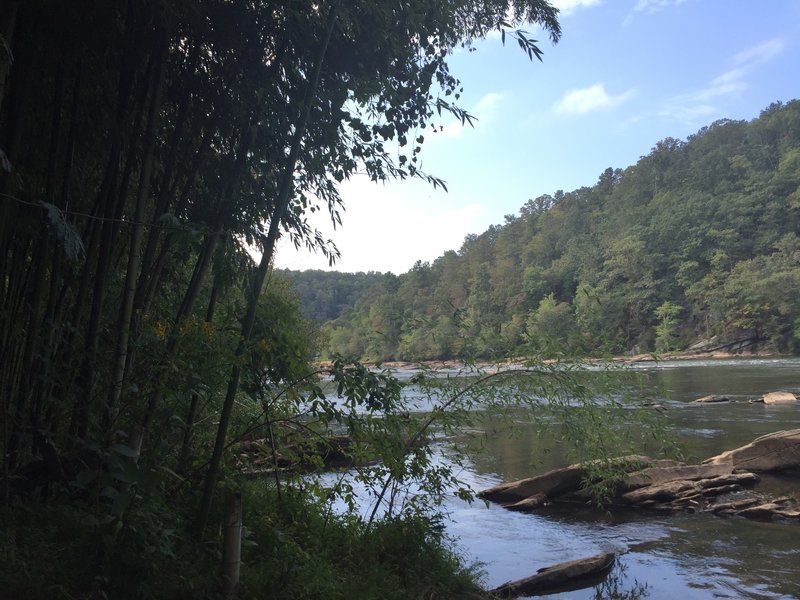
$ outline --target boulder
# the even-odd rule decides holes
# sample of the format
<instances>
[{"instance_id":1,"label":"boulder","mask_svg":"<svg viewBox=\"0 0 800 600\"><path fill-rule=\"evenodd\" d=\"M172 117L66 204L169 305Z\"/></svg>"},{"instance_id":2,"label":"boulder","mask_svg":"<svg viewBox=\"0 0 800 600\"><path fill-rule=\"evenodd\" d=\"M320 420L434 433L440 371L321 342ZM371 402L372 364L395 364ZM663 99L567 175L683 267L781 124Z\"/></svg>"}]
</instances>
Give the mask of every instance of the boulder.
<instances>
[{"instance_id":1,"label":"boulder","mask_svg":"<svg viewBox=\"0 0 800 600\"><path fill-rule=\"evenodd\" d=\"M515 503L538 494L543 494L551 498L579 490L582 482L589 472L585 464L576 464L563 468L553 470L538 476L500 484L479 492L478 496L487 500L504 503ZM653 461L648 457L637 455L632 455L613 460L614 462L624 465L630 465L630 470L652 465Z\"/></svg>"},{"instance_id":2,"label":"boulder","mask_svg":"<svg viewBox=\"0 0 800 600\"><path fill-rule=\"evenodd\" d=\"M723 403L730 402L730 398L726 396L722 395L709 395L697 399L692 402L696 404L698 403L702 404L715 403Z\"/></svg>"},{"instance_id":3,"label":"boulder","mask_svg":"<svg viewBox=\"0 0 800 600\"><path fill-rule=\"evenodd\" d=\"M769 471L793 469L800 468L800 429L794 429L767 434L742 447L728 451L706 460L703 464L722 465L729 465L733 470L760 471Z\"/></svg>"},{"instance_id":4,"label":"boulder","mask_svg":"<svg viewBox=\"0 0 800 600\"><path fill-rule=\"evenodd\" d=\"M602 582L615 564L616 555L612 552L599 555L566 562L540 569L533 576L520 580L504 583L489 593L502 598L511 598L522 596L540 595L577 590L596 585Z\"/></svg>"},{"instance_id":5,"label":"boulder","mask_svg":"<svg viewBox=\"0 0 800 600\"><path fill-rule=\"evenodd\" d=\"M761 401L767 404L775 404L790 403L798 401L796 395L790 392L778 391L780 392L773 392L765 394L761 397Z\"/></svg>"}]
</instances>

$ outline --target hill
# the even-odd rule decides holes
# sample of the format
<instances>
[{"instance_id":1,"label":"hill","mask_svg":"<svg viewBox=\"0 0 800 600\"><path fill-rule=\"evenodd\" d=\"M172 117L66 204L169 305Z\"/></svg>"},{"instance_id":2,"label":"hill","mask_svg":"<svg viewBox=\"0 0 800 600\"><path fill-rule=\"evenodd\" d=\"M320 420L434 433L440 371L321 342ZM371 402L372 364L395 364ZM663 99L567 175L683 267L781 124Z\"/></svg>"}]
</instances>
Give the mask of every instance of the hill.
<instances>
[{"instance_id":1,"label":"hill","mask_svg":"<svg viewBox=\"0 0 800 600\"><path fill-rule=\"evenodd\" d=\"M325 316L329 351L375 360L410 360L508 356L531 351L548 354L564 351L583 354L667 351L686 347L700 340L722 342L743 339L759 341L785 352L800 351L800 238L800 100L773 104L752 121L718 120L683 141L670 138L661 141L635 164L623 169L605 169L594 186L537 197L480 235L468 235L458 252L448 251L431 264L419 262L402 276L371 274L341 280L344 293L306 289L307 281L297 284L305 303L316 293L311 317ZM358 293L349 311L342 308Z\"/></svg>"}]
</instances>

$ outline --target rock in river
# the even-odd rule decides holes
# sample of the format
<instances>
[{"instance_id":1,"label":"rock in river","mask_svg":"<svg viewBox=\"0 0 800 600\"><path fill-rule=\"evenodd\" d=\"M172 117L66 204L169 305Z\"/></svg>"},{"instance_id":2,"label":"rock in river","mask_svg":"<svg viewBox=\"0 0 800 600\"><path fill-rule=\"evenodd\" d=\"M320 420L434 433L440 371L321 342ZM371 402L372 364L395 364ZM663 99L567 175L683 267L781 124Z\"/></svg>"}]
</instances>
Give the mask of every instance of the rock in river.
<instances>
[{"instance_id":1,"label":"rock in river","mask_svg":"<svg viewBox=\"0 0 800 600\"><path fill-rule=\"evenodd\" d=\"M761 397L761 401L767 404L775 404L792 403L797 401L796 395L790 392L780 391L778 392L773 392L765 394Z\"/></svg>"},{"instance_id":2,"label":"rock in river","mask_svg":"<svg viewBox=\"0 0 800 600\"><path fill-rule=\"evenodd\" d=\"M611 463L625 472L613 491L612 504L672 511L707 511L718 515L754 518L800 519L800 503L796 497L775 498L752 489L759 479L757 472L768 471L800 472L800 428L761 436L749 444L711 458L698 465L689 465L669 460L656 461L643 456L630 456L617 459ZM485 499L502 503L506 509L531 512L552 503L586 503L591 488L584 479L593 476L593 463L583 463L551 471L539 476L497 485L478 494Z\"/></svg>"},{"instance_id":3,"label":"rock in river","mask_svg":"<svg viewBox=\"0 0 800 600\"><path fill-rule=\"evenodd\" d=\"M709 395L697 399L692 402L696 404L721 403L725 403L730 402L730 398L726 396L722 395Z\"/></svg>"},{"instance_id":4,"label":"rock in river","mask_svg":"<svg viewBox=\"0 0 800 600\"><path fill-rule=\"evenodd\" d=\"M730 465L734 469L753 471L771 471L791 469L798 469L800 465L800 429L794 429L767 434L742 447L728 451L704 461L704 464Z\"/></svg>"}]
</instances>

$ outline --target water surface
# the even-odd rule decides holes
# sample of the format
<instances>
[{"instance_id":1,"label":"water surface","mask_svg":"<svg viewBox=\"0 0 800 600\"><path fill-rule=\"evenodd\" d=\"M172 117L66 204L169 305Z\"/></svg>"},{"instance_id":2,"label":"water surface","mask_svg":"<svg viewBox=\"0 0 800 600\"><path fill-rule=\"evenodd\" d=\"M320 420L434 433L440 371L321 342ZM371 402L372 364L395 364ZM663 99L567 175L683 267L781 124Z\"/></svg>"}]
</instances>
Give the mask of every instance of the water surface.
<instances>
[{"instance_id":1,"label":"water surface","mask_svg":"<svg viewBox=\"0 0 800 600\"><path fill-rule=\"evenodd\" d=\"M757 598L800 598L800 522L763 522L701 514L665 515L645 512L605 513L592 509L552 509L536 514L520 514L480 502L469 504L454 499L447 504L450 515L448 530L458 541L459 549L470 559L484 564L486 586L494 587L506 581L529 576L544 566L612 550L623 553L607 587L600 591L592 589L552 596L559 598L581 598L608 597L614 590L622 597L643 597L656 599ZM687 456L697 460L743 445L758 436L780 430L800 428L800 405L768 405L747 402L769 391L786 390L800 394L800 359L724 360L634 364L640 395L664 406L669 429L675 433ZM571 462L558 452L541 453L543 441L533 426L515 436L488 436L486 451L474 457L470 470L462 475L478 490L500 482L527 477ZM797 479L767 478L765 484L786 493L799 493ZM696 405L690 401L709 394L727 395L734 401L726 404Z\"/></svg>"}]
</instances>

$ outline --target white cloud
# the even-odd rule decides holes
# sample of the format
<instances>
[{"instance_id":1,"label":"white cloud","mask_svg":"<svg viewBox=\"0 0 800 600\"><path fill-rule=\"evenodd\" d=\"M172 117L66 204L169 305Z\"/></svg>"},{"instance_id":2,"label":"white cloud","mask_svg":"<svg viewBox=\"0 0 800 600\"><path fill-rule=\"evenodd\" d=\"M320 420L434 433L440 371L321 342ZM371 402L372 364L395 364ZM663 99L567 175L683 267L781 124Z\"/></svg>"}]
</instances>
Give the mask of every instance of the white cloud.
<instances>
[{"instance_id":1,"label":"white cloud","mask_svg":"<svg viewBox=\"0 0 800 600\"><path fill-rule=\"evenodd\" d=\"M766 63L780 54L786 47L785 41L780 38L775 38L735 54L732 58L733 68L712 79L710 83L704 88L677 96L670 100L659 113L662 116L671 117L689 123L693 123L699 118L706 117L716 112L716 108L710 104L713 100L729 96L747 89L748 85L747 76L761 65Z\"/></svg>"},{"instance_id":2,"label":"white cloud","mask_svg":"<svg viewBox=\"0 0 800 600\"><path fill-rule=\"evenodd\" d=\"M313 225L336 243L342 255L341 260L333 268L339 271L391 271L398 274L408 271L417 260L432 261L446 251L459 248L467 234L485 229L487 208L476 203L460 204L441 190L435 190L420 181L393 182L391 186L373 183L365 177L357 177L342 184L341 192L347 209L342 216L342 225L334 231L328 222L327 215L319 212L312 215ZM330 269L322 256L310 254L305 250L296 251L287 240L281 238L275 260L277 267L293 269Z\"/></svg>"},{"instance_id":3,"label":"white cloud","mask_svg":"<svg viewBox=\"0 0 800 600\"><path fill-rule=\"evenodd\" d=\"M674 5L678 5L683 3L687 0L637 0L637 2L633 9L634 12L644 12L648 14L653 14Z\"/></svg>"},{"instance_id":4,"label":"white cloud","mask_svg":"<svg viewBox=\"0 0 800 600\"><path fill-rule=\"evenodd\" d=\"M567 16L579 9L599 5L601 0L554 0L550 3L560 10L560 16Z\"/></svg>"},{"instance_id":5,"label":"white cloud","mask_svg":"<svg viewBox=\"0 0 800 600\"><path fill-rule=\"evenodd\" d=\"M625 18L622 23L623 28L629 25L633 22L635 13L654 14L668 8L682 4L687 0L638 0L629 14Z\"/></svg>"},{"instance_id":6,"label":"white cloud","mask_svg":"<svg viewBox=\"0 0 800 600\"><path fill-rule=\"evenodd\" d=\"M503 94L494 92L491 92L484 95L476 104L474 110L476 114L480 114L482 119L486 119L489 115L493 116L497 106L504 98Z\"/></svg>"},{"instance_id":7,"label":"white cloud","mask_svg":"<svg viewBox=\"0 0 800 600\"><path fill-rule=\"evenodd\" d=\"M700 120L706 120L707 117L714 114L716 110L714 106L706 104L693 104L687 105L673 104L665 107L657 113L660 116L675 119L682 122L689 123L694 123Z\"/></svg>"},{"instance_id":8,"label":"white cloud","mask_svg":"<svg viewBox=\"0 0 800 600\"><path fill-rule=\"evenodd\" d=\"M559 101L554 106L556 112L563 114L585 114L592 111L610 109L616 107L630 98L634 93L633 88L616 96L609 95L606 91L603 83L598 83L586 88L576 89L571 90L565 93Z\"/></svg>"}]
</instances>

